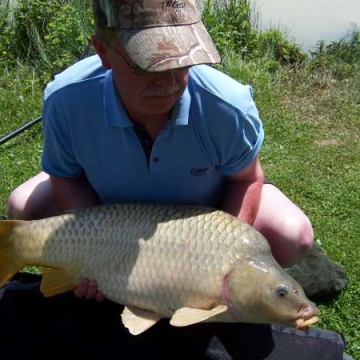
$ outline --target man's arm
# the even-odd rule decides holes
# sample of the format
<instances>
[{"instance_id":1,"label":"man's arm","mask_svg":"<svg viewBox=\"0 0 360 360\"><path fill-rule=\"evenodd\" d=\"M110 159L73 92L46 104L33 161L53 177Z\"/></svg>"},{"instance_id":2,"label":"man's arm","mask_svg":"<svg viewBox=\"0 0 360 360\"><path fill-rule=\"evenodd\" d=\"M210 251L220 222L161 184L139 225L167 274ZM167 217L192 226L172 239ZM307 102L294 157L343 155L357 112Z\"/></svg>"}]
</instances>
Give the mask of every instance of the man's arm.
<instances>
[{"instance_id":1,"label":"man's arm","mask_svg":"<svg viewBox=\"0 0 360 360\"><path fill-rule=\"evenodd\" d=\"M263 182L263 171L258 158L257 158L252 162L243 170L233 175L227 177L228 182L221 206L222 210L242 219L252 225L257 215L260 203L261 193Z\"/></svg>"},{"instance_id":2,"label":"man's arm","mask_svg":"<svg viewBox=\"0 0 360 360\"><path fill-rule=\"evenodd\" d=\"M99 205L100 201L95 191L92 187L84 173L78 177L72 178L67 178L50 176L50 179L54 195L58 206L62 211L66 210L86 207L88 206Z\"/></svg>"}]
</instances>

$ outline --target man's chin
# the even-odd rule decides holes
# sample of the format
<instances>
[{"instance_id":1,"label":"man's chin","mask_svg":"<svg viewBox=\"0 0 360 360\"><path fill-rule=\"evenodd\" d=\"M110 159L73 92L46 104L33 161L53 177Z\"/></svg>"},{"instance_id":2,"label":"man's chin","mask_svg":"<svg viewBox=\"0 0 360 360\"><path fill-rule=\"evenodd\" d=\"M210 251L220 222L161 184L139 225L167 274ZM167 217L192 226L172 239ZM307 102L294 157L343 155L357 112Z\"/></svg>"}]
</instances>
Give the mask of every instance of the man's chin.
<instances>
[{"instance_id":1,"label":"man's chin","mask_svg":"<svg viewBox=\"0 0 360 360\"><path fill-rule=\"evenodd\" d=\"M171 95L163 96L149 96L145 98L142 106L142 110L148 112L150 112L154 114L158 113L162 113L170 111L174 106L176 102L179 98L173 94Z\"/></svg>"}]
</instances>

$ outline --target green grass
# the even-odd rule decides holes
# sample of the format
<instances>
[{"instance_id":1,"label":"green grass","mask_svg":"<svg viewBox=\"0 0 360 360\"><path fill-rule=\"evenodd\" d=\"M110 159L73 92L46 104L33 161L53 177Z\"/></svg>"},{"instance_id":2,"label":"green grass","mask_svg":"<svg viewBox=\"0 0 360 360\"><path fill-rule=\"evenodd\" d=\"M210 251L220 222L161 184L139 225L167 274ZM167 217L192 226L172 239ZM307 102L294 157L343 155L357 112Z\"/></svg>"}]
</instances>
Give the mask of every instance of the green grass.
<instances>
[{"instance_id":1,"label":"green grass","mask_svg":"<svg viewBox=\"0 0 360 360\"><path fill-rule=\"evenodd\" d=\"M338 262L346 269L348 276L348 285L337 299L328 304L320 304L321 320L318 326L343 333L347 343L346 351L356 359L360 357L360 259L359 255L360 213L360 196L359 185L360 163L360 135L359 131L360 119L360 76L343 81L335 81L329 74L313 75L305 69L296 71L287 69L283 69L271 74L264 70L263 61L247 63L230 56L225 63L225 71L237 79L251 83L254 87L256 100L266 130L266 140L261 155L263 165L267 176L307 213L313 223L316 239L332 260ZM4 135L30 119L37 117L41 111L42 87L35 79L31 69L19 67L11 73L5 73L0 78L0 134ZM39 171L42 141L41 124L38 124L0 147L1 176L0 181L0 214L5 213L7 198L12 189Z\"/></svg>"},{"instance_id":2,"label":"green grass","mask_svg":"<svg viewBox=\"0 0 360 360\"><path fill-rule=\"evenodd\" d=\"M42 89L33 76L31 68L24 68L20 67L10 73L6 71L0 74L0 102L2 110L0 113L0 136L4 135L17 128L27 121L38 116L41 110ZM0 179L0 214L4 214L5 208L6 200L11 190L29 177L37 173L40 169L41 140L42 142L41 126L37 125L29 130L0 146L0 162L1 166Z\"/></svg>"}]
</instances>

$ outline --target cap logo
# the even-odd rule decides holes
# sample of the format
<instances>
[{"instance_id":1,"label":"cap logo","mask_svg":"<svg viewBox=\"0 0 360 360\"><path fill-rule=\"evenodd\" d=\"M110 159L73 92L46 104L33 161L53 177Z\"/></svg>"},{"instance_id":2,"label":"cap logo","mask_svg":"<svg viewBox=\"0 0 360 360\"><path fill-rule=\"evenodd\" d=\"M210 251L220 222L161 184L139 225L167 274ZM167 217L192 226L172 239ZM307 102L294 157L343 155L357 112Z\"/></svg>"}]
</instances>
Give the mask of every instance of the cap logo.
<instances>
[{"instance_id":1,"label":"cap logo","mask_svg":"<svg viewBox=\"0 0 360 360\"><path fill-rule=\"evenodd\" d=\"M183 11L186 7L186 3L178 1L179 0L167 0L169 1L164 1L160 3L163 11L167 11L170 10L171 12L171 16L174 23L181 23L183 16L182 9Z\"/></svg>"},{"instance_id":2,"label":"cap logo","mask_svg":"<svg viewBox=\"0 0 360 360\"><path fill-rule=\"evenodd\" d=\"M176 0L168 0L170 1L166 1L159 3L162 4L162 8L163 10L168 8L179 9L184 9L186 6L186 4L178 1Z\"/></svg>"}]
</instances>

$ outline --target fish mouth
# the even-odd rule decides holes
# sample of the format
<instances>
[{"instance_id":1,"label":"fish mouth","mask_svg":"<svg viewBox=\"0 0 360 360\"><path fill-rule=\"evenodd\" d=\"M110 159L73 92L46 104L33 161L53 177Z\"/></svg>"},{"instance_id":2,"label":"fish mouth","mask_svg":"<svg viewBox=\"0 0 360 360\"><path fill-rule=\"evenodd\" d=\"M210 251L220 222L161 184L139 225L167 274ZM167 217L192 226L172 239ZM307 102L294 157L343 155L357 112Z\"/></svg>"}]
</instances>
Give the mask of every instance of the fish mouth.
<instances>
[{"instance_id":1,"label":"fish mouth","mask_svg":"<svg viewBox=\"0 0 360 360\"><path fill-rule=\"evenodd\" d=\"M298 312L302 312L300 317L294 318L293 323L295 328L301 330L308 330L310 326L314 324L319 321L319 318L317 309L312 306L310 305L312 304L308 304L304 307L300 307Z\"/></svg>"},{"instance_id":2,"label":"fish mouth","mask_svg":"<svg viewBox=\"0 0 360 360\"><path fill-rule=\"evenodd\" d=\"M295 321L295 328L301 330L308 330L310 326L314 324L319 321L319 317L317 315L313 315L312 317L305 319L307 318L300 318Z\"/></svg>"}]
</instances>

